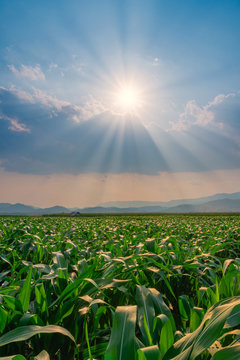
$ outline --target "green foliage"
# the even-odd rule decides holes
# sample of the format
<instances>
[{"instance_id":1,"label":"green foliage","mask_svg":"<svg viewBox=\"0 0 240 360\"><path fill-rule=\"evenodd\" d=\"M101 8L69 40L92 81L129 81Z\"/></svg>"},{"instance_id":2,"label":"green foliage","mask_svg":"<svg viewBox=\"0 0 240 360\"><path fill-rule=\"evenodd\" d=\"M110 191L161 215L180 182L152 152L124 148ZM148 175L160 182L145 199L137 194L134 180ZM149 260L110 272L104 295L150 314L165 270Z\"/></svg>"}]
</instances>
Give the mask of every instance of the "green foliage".
<instances>
[{"instance_id":1,"label":"green foliage","mask_svg":"<svg viewBox=\"0 0 240 360\"><path fill-rule=\"evenodd\" d=\"M113 321L113 324L110 341L104 357L105 360L129 360L135 358L135 334L136 316L137 306L121 306L116 309Z\"/></svg>"},{"instance_id":2,"label":"green foliage","mask_svg":"<svg viewBox=\"0 0 240 360\"><path fill-rule=\"evenodd\" d=\"M59 326L52 325L44 326L43 327L39 326L30 325L28 326L21 326L5 334L0 337L0 347L8 344L13 342L17 342L26 340L37 334L44 333L59 333L69 337L74 343L75 341L73 337L68 330L65 329Z\"/></svg>"},{"instance_id":3,"label":"green foliage","mask_svg":"<svg viewBox=\"0 0 240 360\"><path fill-rule=\"evenodd\" d=\"M240 220L240 216L202 216L196 215L136 216L83 217L79 218L57 217L0 217L0 359L31 360L90 359L104 360L122 359L149 360L203 360L240 359Z\"/></svg>"}]
</instances>

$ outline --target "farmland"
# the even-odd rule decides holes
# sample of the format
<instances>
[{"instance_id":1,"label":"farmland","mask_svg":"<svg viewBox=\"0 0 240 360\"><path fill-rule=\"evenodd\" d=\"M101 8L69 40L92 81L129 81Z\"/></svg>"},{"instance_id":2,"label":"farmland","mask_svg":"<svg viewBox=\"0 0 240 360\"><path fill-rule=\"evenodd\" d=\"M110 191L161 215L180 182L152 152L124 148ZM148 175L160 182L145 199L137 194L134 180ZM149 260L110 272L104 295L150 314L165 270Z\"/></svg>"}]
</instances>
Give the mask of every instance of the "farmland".
<instances>
[{"instance_id":1,"label":"farmland","mask_svg":"<svg viewBox=\"0 0 240 360\"><path fill-rule=\"evenodd\" d=\"M240 216L231 215L182 215L136 216L78 217L0 217L0 359L30 360L91 359L104 360L153 359L176 360L199 359L240 359Z\"/></svg>"}]
</instances>

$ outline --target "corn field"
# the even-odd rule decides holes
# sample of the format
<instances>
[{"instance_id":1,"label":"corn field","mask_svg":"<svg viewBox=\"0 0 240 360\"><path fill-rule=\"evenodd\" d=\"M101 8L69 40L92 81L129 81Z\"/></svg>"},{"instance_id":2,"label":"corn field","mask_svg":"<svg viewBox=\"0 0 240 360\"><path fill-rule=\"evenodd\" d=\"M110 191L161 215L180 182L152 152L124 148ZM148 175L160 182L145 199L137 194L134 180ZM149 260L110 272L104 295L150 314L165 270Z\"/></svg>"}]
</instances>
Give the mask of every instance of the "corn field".
<instances>
[{"instance_id":1,"label":"corn field","mask_svg":"<svg viewBox=\"0 0 240 360\"><path fill-rule=\"evenodd\" d=\"M136 216L99 216L74 218L66 217L0 217L0 360L70 360L74 359L117 360L196 360L240 360L240 215L184 215Z\"/></svg>"}]
</instances>

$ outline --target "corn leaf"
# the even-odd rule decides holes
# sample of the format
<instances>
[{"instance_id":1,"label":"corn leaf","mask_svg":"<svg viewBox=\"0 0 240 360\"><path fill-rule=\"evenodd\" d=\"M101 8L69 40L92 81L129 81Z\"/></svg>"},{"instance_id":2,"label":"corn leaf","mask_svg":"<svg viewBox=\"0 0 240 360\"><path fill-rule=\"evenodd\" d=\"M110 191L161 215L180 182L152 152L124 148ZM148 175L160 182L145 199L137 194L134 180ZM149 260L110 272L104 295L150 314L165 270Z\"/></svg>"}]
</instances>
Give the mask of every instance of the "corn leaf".
<instances>
[{"instance_id":1,"label":"corn leaf","mask_svg":"<svg viewBox=\"0 0 240 360\"><path fill-rule=\"evenodd\" d=\"M135 334L136 316L137 306L119 306L116 310L113 321L113 326L110 341L106 351L104 359L107 360L131 360L135 359Z\"/></svg>"},{"instance_id":2,"label":"corn leaf","mask_svg":"<svg viewBox=\"0 0 240 360\"><path fill-rule=\"evenodd\" d=\"M37 334L44 333L59 333L69 337L74 343L76 341L68 330L62 327L53 325L44 326L40 326L30 325L28 326L22 326L15 329L5 334L0 337L0 346L3 346L13 342L25 341L26 340Z\"/></svg>"},{"instance_id":3,"label":"corn leaf","mask_svg":"<svg viewBox=\"0 0 240 360\"><path fill-rule=\"evenodd\" d=\"M213 356L211 360L239 360L240 358L240 345L234 345L236 346L232 346L224 348L216 352Z\"/></svg>"},{"instance_id":4,"label":"corn leaf","mask_svg":"<svg viewBox=\"0 0 240 360\"><path fill-rule=\"evenodd\" d=\"M24 312L28 311L30 301L31 289L31 282L32 272L32 268L30 267L28 274L24 282L24 284L21 290L19 297L20 303L21 301L22 307Z\"/></svg>"},{"instance_id":5,"label":"corn leaf","mask_svg":"<svg viewBox=\"0 0 240 360\"><path fill-rule=\"evenodd\" d=\"M48 353L46 352L48 351L42 350L38 355L34 357L34 360L50 360L50 357Z\"/></svg>"},{"instance_id":6,"label":"corn leaf","mask_svg":"<svg viewBox=\"0 0 240 360\"><path fill-rule=\"evenodd\" d=\"M136 292L136 298L138 306L138 324L142 333L145 345L152 345L153 325L154 318L155 316L155 312L151 297L150 292L145 286L141 286L137 285Z\"/></svg>"},{"instance_id":7,"label":"corn leaf","mask_svg":"<svg viewBox=\"0 0 240 360\"><path fill-rule=\"evenodd\" d=\"M160 360L161 358L161 354L158 347L155 345L153 346L146 347L144 348L138 349L137 353L138 357L138 360Z\"/></svg>"}]
</instances>

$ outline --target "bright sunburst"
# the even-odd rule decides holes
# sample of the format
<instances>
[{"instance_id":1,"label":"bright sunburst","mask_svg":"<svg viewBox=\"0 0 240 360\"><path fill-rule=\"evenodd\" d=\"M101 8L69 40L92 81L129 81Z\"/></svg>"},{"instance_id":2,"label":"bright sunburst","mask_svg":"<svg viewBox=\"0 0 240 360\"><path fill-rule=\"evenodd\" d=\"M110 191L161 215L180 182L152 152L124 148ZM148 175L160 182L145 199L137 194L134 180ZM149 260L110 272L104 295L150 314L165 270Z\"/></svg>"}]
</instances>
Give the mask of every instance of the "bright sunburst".
<instances>
[{"instance_id":1,"label":"bright sunburst","mask_svg":"<svg viewBox=\"0 0 240 360\"><path fill-rule=\"evenodd\" d=\"M121 112L134 113L138 111L142 104L142 100L141 97L140 92L136 87L132 86L124 86L119 89L115 96L115 103L117 107L117 109Z\"/></svg>"}]
</instances>

